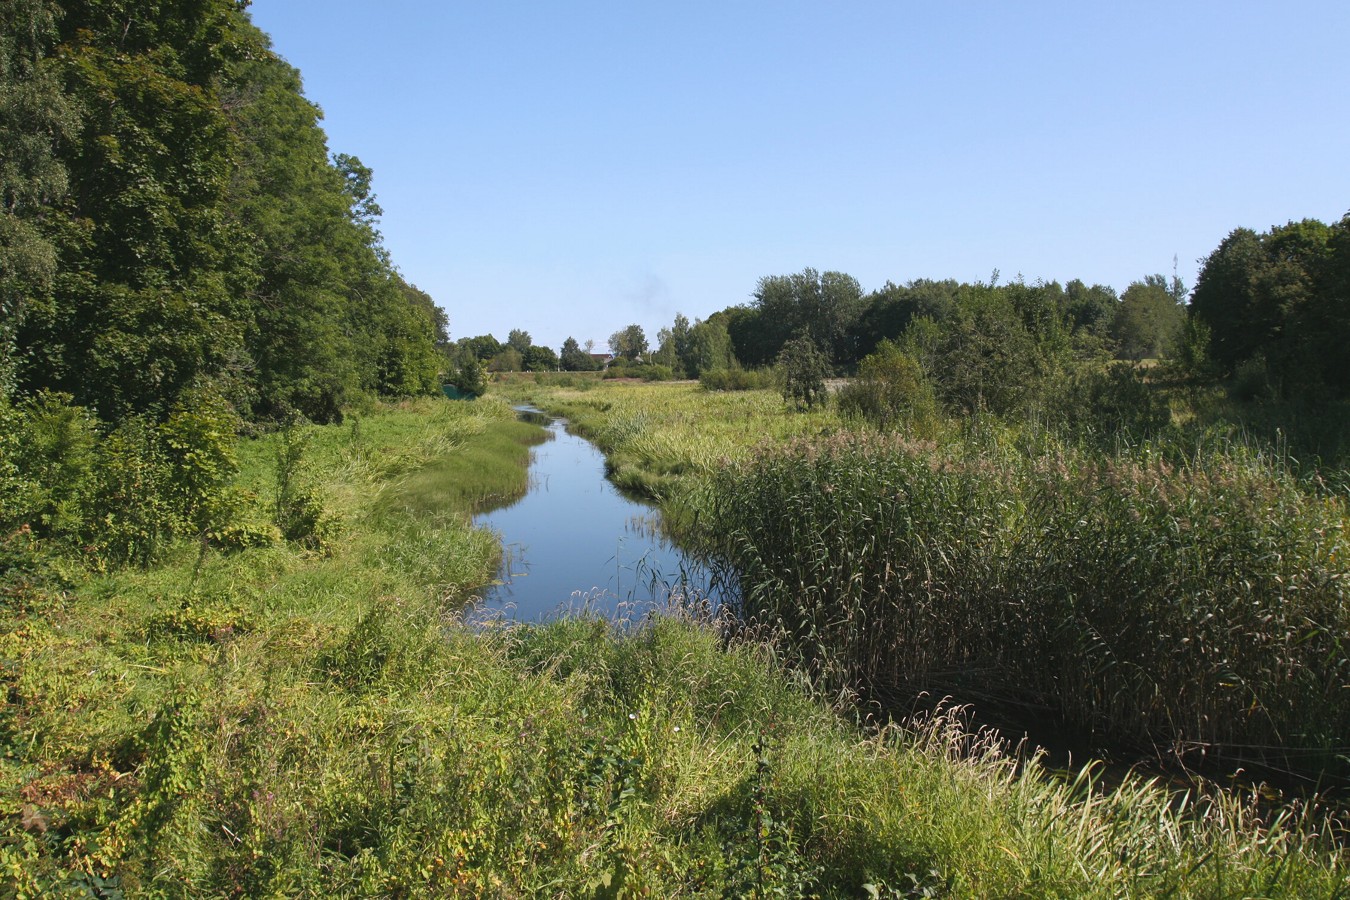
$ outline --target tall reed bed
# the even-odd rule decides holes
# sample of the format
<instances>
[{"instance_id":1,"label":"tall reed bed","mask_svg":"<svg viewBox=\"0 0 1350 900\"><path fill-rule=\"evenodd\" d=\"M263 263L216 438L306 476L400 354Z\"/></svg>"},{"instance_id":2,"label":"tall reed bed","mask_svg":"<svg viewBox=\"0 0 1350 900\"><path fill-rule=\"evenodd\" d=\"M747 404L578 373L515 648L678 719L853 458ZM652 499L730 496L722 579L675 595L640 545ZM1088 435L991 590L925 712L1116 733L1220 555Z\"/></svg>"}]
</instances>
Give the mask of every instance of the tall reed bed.
<instances>
[{"instance_id":1,"label":"tall reed bed","mask_svg":"<svg viewBox=\"0 0 1350 900\"><path fill-rule=\"evenodd\" d=\"M1163 748L1179 756L1216 755L1308 774L1350 775L1350 666L1346 504L1341 497L1309 492L1275 465L1236 450L1177 459L1149 447L1105 458L1063 449L1030 457L993 438L939 446L902 437L844 433L772 447L713 477L695 527L702 540L724 560L739 583L743 616L782 629L798 658L826 678L887 695L925 689L1048 710L1072 729L1118 744Z\"/></svg>"}]
</instances>

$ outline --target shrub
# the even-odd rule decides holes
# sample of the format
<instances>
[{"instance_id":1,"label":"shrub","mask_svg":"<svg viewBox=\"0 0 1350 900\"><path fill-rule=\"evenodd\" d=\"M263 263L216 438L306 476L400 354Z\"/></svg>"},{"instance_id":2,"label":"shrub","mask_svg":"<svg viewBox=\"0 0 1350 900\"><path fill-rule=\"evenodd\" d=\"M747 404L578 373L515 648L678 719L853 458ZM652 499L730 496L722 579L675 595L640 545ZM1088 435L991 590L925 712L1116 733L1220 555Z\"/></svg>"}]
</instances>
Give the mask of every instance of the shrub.
<instances>
[{"instance_id":1,"label":"shrub","mask_svg":"<svg viewBox=\"0 0 1350 900\"><path fill-rule=\"evenodd\" d=\"M778 373L769 368L749 369L735 366L708 370L700 374L699 379L700 384L706 391L741 391L771 389L777 389L779 385Z\"/></svg>"},{"instance_id":2,"label":"shrub","mask_svg":"<svg viewBox=\"0 0 1350 900\"><path fill-rule=\"evenodd\" d=\"M651 382L662 381L669 381L674 379L675 375L673 371L669 366L658 364L649 364L641 368L638 374L645 381Z\"/></svg>"},{"instance_id":3,"label":"shrub","mask_svg":"<svg viewBox=\"0 0 1350 900\"><path fill-rule=\"evenodd\" d=\"M166 499L165 480L168 466L154 426L137 415L124 420L100 445L98 475L92 513L86 524L86 539L89 546L111 562L150 565L174 531L175 519L172 506Z\"/></svg>"},{"instance_id":4,"label":"shrub","mask_svg":"<svg viewBox=\"0 0 1350 900\"><path fill-rule=\"evenodd\" d=\"M1077 433L1110 437L1128 435L1137 438L1147 438L1159 434L1170 423L1170 410L1166 398L1147 382L1145 372L1141 367L1125 363L1118 363L1105 369L1081 373L1072 379L1063 395L1061 410L1065 422Z\"/></svg>"},{"instance_id":5,"label":"shrub","mask_svg":"<svg viewBox=\"0 0 1350 900\"><path fill-rule=\"evenodd\" d=\"M482 396L487 390L487 367L474 356L468 354L461 361L448 375L447 383L457 389L463 394L475 397Z\"/></svg>"},{"instance_id":6,"label":"shrub","mask_svg":"<svg viewBox=\"0 0 1350 900\"><path fill-rule=\"evenodd\" d=\"M938 411L934 392L918 361L887 340L882 340L876 352L862 360L858 377L840 391L838 399L841 412L862 418L883 431L907 426L912 430L926 434L936 422Z\"/></svg>"},{"instance_id":7,"label":"shrub","mask_svg":"<svg viewBox=\"0 0 1350 900\"><path fill-rule=\"evenodd\" d=\"M70 395L43 392L7 414L7 449L12 455L7 457L8 474L0 473L10 496L6 497L6 520L13 526L28 524L39 534L45 536L71 535L79 531L87 514L88 495L92 486L97 437L93 420L85 410L72 404Z\"/></svg>"},{"instance_id":8,"label":"shrub","mask_svg":"<svg viewBox=\"0 0 1350 900\"><path fill-rule=\"evenodd\" d=\"M283 539L278 527L272 524L262 524L251 522L232 522L211 532L210 537L213 543L228 552L238 552L248 549L271 546Z\"/></svg>"},{"instance_id":9,"label":"shrub","mask_svg":"<svg viewBox=\"0 0 1350 900\"><path fill-rule=\"evenodd\" d=\"M275 465L274 521L284 538L311 549L322 550L335 535L339 524L337 517L327 511L320 492L308 482L304 456L309 445L309 435L296 420L291 420L281 429L277 446Z\"/></svg>"},{"instance_id":10,"label":"shrub","mask_svg":"<svg viewBox=\"0 0 1350 900\"><path fill-rule=\"evenodd\" d=\"M211 390L191 391L177 403L168 418L158 429L164 446L166 467L163 488L174 512L186 529L202 535L226 527L237 514L239 500L230 487L239 469L234 447L238 417L222 396Z\"/></svg>"},{"instance_id":11,"label":"shrub","mask_svg":"<svg viewBox=\"0 0 1350 900\"><path fill-rule=\"evenodd\" d=\"M783 374L783 398L801 408L809 409L817 405L825 405L829 400L824 380L830 375L829 361L809 336L803 334L787 342L778 356L778 365Z\"/></svg>"}]
</instances>

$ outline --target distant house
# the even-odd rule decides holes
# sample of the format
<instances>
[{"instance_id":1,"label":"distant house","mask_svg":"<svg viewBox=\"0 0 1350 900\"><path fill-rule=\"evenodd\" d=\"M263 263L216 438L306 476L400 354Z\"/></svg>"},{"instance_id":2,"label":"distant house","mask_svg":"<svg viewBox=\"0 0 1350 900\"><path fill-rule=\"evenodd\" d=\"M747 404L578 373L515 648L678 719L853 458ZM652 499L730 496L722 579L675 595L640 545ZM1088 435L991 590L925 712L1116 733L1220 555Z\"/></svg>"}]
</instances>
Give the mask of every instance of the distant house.
<instances>
[{"instance_id":1,"label":"distant house","mask_svg":"<svg viewBox=\"0 0 1350 900\"><path fill-rule=\"evenodd\" d=\"M615 356L611 353L605 352L593 352L588 355L602 369L606 369Z\"/></svg>"}]
</instances>

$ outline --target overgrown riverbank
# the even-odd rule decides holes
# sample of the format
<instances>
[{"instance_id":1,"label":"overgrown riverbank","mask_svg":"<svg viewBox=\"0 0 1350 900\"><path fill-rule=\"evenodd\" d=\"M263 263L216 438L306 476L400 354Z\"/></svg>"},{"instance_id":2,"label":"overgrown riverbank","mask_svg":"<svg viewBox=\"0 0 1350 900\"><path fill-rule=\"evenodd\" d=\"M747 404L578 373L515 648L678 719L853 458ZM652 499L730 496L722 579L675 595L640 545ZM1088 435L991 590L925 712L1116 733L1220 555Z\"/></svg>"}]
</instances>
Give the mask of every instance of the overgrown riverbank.
<instances>
[{"instance_id":1,"label":"overgrown riverbank","mask_svg":"<svg viewBox=\"0 0 1350 900\"><path fill-rule=\"evenodd\" d=\"M17 896L637 896L1334 896L1348 885L1344 863L1308 818L1261 822L1243 799L1179 802L1135 781L1107 797L1049 779L943 717L913 732L857 730L808 697L763 644L723 641L717 628L672 615L620 636L600 621L572 620L538 628L465 629L454 612L466 589L490 572L496 549L490 537L469 529L467 513L483 494L523 487L524 444L531 438L502 403L421 403L302 433L304 464L292 472L328 515L322 546L281 543L226 554L185 541L157 568L90 575L57 558L42 578L6 584L1 642L7 702L0 726L1 870L5 893ZM264 506L275 487L280 434L243 445L243 482Z\"/></svg>"},{"instance_id":2,"label":"overgrown riverbank","mask_svg":"<svg viewBox=\"0 0 1350 900\"><path fill-rule=\"evenodd\" d=\"M1320 479L1295 476L1278 455L1228 440L1175 434L1106 451L1024 425L936 423L928 440L878 432L832 412L790 413L771 394L708 394L689 385L576 390L535 387L532 400L565 412L605 447L621 477L662 494L684 536L717 555L739 587L740 615L778 630L792 657L832 689L857 689L907 709L917 692L948 694L989 707L1031 709L1088 744L1172 757L1297 774L1312 784L1348 775L1344 694L1350 659L1340 641L1350 627L1347 511L1342 495Z\"/></svg>"}]
</instances>

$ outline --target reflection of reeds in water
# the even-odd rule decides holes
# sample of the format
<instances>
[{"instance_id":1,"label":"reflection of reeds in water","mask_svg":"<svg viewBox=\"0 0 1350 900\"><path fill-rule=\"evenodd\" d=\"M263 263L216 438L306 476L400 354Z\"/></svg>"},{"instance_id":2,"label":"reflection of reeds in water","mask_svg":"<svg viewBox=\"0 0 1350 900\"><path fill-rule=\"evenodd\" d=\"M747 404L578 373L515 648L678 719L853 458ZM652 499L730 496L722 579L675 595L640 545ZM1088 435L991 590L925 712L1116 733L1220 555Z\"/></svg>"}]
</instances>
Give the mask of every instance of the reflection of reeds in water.
<instances>
[{"instance_id":1,"label":"reflection of reeds in water","mask_svg":"<svg viewBox=\"0 0 1350 900\"><path fill-rule=\"evenodd\" d=\"M569 598L547 611L542 620L551 621L572 618L592 619L606 622L624 631L643 625L655 617L673 617L684 621L716 625L721 632L730 633L730 607L717 602L702 591L680 583L662 587L646 598L638 598L631 592L624 598L598 586L586 591L574 591ZM478 597L459 612L456 618L473 628L491 629L531 623L518 618L518 605L510 601L487 603Z\"/></svg>"},{"instance_id":2,"label":"reflection of reeds in water","mask_svg":"<svg viewBox=\"0 0 1350 900\"><path fill-rule=\"evenodd\" d=\"M625 533L636 536L655 543L663 543L667 541L667 537L661 525L659 516L646 513L634 513L627 521L624 529Z\"/></svg>"}]
</instances>

